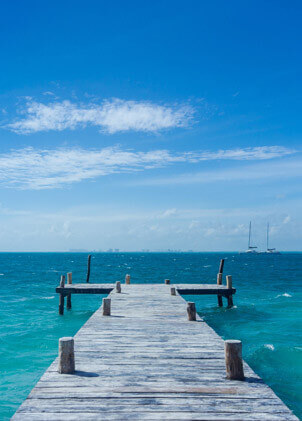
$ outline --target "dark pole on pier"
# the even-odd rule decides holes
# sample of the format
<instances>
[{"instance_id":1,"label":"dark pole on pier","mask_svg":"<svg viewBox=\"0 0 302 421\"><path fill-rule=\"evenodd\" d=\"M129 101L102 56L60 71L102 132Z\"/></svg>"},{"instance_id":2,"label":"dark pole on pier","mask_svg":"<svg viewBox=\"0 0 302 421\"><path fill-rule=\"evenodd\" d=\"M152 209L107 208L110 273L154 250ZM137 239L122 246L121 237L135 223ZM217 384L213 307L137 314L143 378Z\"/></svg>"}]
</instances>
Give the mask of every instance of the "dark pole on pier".
<instances>
[{"instance_id":1,"label":"dark pole on pier","mask_svg":"<svg viewBox=\"0 0 302 421\"><path fill-rule=\"evenodd\" d=\"M217 275L217 283L218 285L222 285L222 276L224 264L224 259L221 259L220 262L219 271ZM221 307L223 306L222 296L221 295L217 295L218 301L218 306Z\"/></svg>"},{"instance_id":2,"label":"dark pole on pier","mask_svg":"<svg viewBox=\"0 0 302 421\"><path fill-rule=\"evenodd\" d=\"M92 255L88 255L88 260L87 269L87 273L86 282L89 283L90 273L91 256Z\"/></svg>"},{"instance_id":3,"label":"dark pole on pier","mask_svg":"<svg viewBox=\"0 0 302 421\"><path fill-rule=\"evenodd\" d=\"M222 259L220 260L219 273L221 273L222 275L223 271L224 263L224 259Z\"/></svg>"},{"instance_id":4,"label":"dark pole on pier","mask_svg":"<svg viewBox=\"0 0 302 421\"><path fill-rule=\"evenodd\" d=\"M59 315L63 315L64 313L64 294L62 293L60 293L59 300ZM65 286L65 277L63 274L61 277L60 284L60 288L64 288Z\"/></svg>"}]
</instances>

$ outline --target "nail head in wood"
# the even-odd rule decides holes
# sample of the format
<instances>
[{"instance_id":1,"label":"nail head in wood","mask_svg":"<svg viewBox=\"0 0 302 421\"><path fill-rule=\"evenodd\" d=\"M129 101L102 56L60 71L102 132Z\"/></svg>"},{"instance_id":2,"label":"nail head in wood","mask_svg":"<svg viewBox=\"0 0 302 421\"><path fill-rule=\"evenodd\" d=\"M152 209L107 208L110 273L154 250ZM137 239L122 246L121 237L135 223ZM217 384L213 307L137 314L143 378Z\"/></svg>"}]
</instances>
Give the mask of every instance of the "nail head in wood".
<instances>
[{"instance_id":1,"label":"nail head in wood","mask_svg":"<svg viewBox=\"0 0 302 421\"><path fill-rule=\"evenodd\" d=\"M121 283L122 282L118 281L116 283L116 291L117 293L121 293Z\"/></svg>"},{"instance_id":2,"label":"nail head in wood","mask_svg":"<svg viewBox=\"0 0 302 421\"><path fill-rule=\"evenodd\" d=\"M224 342L225 350L225 355L226 373L226 377L231 380L244 380L244 375L242 357L242 342L238 340L227 340Z\"/></svg>"},{"instance_id":3,"label":"nail head in wood","mask_svg":"<svg viewBox=\"0 0 302 421\"><path fill-rule=\"evenodd\" d=\"M165 283L166 285L170 284L170 279L165 279Z\"/></svg>"},{"instance_id":4,"label":"nail head in wood","mask_svg":"<svg viewBox=\"0 0 302 421\"><path fill-rule=\"evenodd\" d=\"M232 277L231 275L227 275L226 278L227 287L228 289L232 289Z\"/></svg>"},{"instance_id":5,"label":"nail head in wood","mask_svg":"<svg viewBox=\"0 0 302 421\"><path fill-rule=\"evenodd\" d=\"M171 295L175 296L176 294L176 288L175 287L171 287Z\"/></svg>"},{"instance_id":6,"label":"nail head in wood","mask_svg":"<svg viewBox=\"0 0 302 421\"><path fill-rule=\"evenodd\" d=\"M126 284L130 284L130 276L128 273L125 277L125 282Z\"/></svg>"},{"instance_id":7,"label":"nail head in wood","mask_svg":"<svg viewBox=\"0 0 302 421\"><path fill-rule=\"evenodd\" d=\"M70 273L67 273L67 284L72 284L72 272L68 272Z\"/></svg>"},{"instance_id":8,"label":"nail head in wood","mask_svg":"<svg viewBox=\"0 0 302 421\"><path fill-rule=\"evenodd\" d=\"M191 321L196 321L196 307L194 302L188 302L187 304L187 308L188 320Z\"/></svg>"},{"instance_id":9,"label":"nail head in wood","mask_svg":"<svg viewBox=\"0 0 302 421\"><path fill-rule=\"evenodd\" d=\"M75 369L74 346L74 339L71 337L64 337L59 339L59 353L58 372L62 374L70 374L74 373Z\"/></svg>"},{"instance_id":10,"label":"nail head in wood","mask_svg":"<svg viewBox=\"0 0 302 421\"><path fill-rule=\"evenodd\" d=\"M110 316L111 314L111 299L109 298L103 298L103 315L106 316Z\"/></svg>"}]
</instances>

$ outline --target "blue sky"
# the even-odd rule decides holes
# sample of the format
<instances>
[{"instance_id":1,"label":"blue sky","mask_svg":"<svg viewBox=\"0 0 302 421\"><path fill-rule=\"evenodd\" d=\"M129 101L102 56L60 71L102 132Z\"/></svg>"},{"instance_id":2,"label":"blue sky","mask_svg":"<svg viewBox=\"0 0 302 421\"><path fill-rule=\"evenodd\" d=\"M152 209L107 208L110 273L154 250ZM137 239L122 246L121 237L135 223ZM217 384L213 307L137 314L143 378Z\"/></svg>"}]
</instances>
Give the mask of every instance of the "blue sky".
<instances>
[{"instance_id":1,"label":"blue sky","mask_svg":"<svg viewBox=\"0 0 302 421\"><path fill-rule=\"evenodd\" d=\"M271 222L270 245L282 250L301 250L301 184L302 166L301 143L301 32L302 4L294 1L126 1L40 1L1 2L0 25L1 60L0 75L0 250L5 251L52 251L74 249L170 250L244 250L247 244L248 224L252 219L254 241L261 249L265 248L266 222Z\"/></svg>"}]
</instances>

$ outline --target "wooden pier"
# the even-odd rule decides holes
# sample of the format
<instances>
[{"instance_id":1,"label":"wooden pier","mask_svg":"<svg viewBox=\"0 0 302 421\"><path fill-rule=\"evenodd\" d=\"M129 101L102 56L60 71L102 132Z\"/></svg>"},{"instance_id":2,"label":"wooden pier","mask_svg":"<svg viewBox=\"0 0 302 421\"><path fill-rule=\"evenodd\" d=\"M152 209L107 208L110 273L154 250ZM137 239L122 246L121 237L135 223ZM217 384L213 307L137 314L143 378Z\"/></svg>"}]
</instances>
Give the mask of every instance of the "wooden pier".
<instances>
[{"instance_id":1,"label":"wooden pier","mask_svg":"<svg viewBox=\"0 0 302 421\"><path fill-rule=\"evenodd\" d=\"M13 421L58 420L194 420L281 420L298 420L263 381L243 362L245 380L227 380L226 375L224 341L197 315L194 322L194 306L190 306L179 294L215 294L219 297L232 297L235 289L217 285L209 285L129 284L119 286L96 284L70 284L56 289L62 298L74 294L110 292L105 311L101 306L74 336L75 371L71 374L59 374L58 369L59 362L61 373L64 368L58 358L53 362L13 417ZM69 351L68 357L73 364L73 352ZM73 346L72 338L65 342ZM60 347L60 359L63 351ZM227 368L232 369L232 364Z\"/></svg>"}]
</instances>

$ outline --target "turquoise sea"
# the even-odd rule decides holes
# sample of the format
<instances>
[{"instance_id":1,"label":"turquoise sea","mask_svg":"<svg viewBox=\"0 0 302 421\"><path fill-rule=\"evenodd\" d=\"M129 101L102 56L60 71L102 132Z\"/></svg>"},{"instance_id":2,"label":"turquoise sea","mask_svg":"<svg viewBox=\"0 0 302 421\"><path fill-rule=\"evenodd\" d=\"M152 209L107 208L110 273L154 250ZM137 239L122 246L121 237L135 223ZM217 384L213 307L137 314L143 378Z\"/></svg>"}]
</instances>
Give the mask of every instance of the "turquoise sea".
<instances>
[{"instance_id":1,"label":"turquoise sea","mask_svg":"<svg viewBox=\"0 0 302 421\"><path fill-rule=\"evenodd\" d=\"M172 283L215 283L220 259L226 257L224 273L233 275L233 286L238 289L234 299L234 309L218 308L216 297L184 297L196 302L198 313L224 338L242 339L244 358L294 412L302 419L302 326L301 313L302 291L302 253L286 253L279 255L251 255L232 253L97 253L92 256L91 282L108 282L123 281L126 273L130 273L132 283L162 283L165 278L170 278ZM73 309L65 312L63 317L58 315L58 298L54 292L61 274L73 271L73 282L86 282L87 253L0 253L0 420L8 420L26 397L44 371L56 356L59 337L73 335L101 304L102 296L83 296L73 297Z\"/></svg>"}]
</instances>

